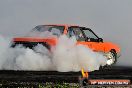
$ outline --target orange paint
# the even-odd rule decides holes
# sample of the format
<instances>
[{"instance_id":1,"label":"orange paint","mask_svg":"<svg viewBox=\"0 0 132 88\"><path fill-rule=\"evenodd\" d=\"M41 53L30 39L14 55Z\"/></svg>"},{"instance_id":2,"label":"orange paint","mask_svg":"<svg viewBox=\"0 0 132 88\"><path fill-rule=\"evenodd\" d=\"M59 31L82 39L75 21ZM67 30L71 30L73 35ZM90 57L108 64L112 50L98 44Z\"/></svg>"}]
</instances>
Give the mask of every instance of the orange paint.
<instances>
[{"instance_id":1,"label":"orange paint","mask_svg":"<svg viewBox=\"0 0 132 88\"><path fill-rule=\"evenodd\" d=\"M119 53L120 51L120 49L117 45L110 42L95 42L81 41L77 41L77 44L80 44L85 46L91 49L96 52L102 52L106 53L110 51L111 50L115 50L116 53ZM20 41L23 42L21 41L28 42L45 42L49 44L51 46L55 46L57 42L58 39L56 38L45 38L41 37L43 38L38 37L40 38L36 37L21 37L19 38L14 38L13 41L16 42ZM72 25L64 25L66 24L62 25L57 24L53 25L50 26L64 26L64 33L62 34L67 35L68 31L68 27L74 26L78 27L80 26Z\"/></svg>"}]
</instances>

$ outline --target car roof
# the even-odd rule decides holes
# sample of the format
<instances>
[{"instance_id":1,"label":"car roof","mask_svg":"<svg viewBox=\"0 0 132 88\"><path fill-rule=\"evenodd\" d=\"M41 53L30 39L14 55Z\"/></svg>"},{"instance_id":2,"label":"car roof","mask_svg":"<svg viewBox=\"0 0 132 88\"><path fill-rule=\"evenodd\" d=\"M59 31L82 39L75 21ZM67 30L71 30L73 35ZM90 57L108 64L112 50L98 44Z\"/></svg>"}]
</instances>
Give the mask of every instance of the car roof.
<instances>
[{"instance_id":1,"label":"car roof","mask_svg":"<svg viewBox=\"0 0 132 88\"><path fill-rule=\"evenodd\" d=\"M74 25L64 24L47 24L45 25L56 26L64 26L69 27L73 26L80 27L78 25Z\"/></svg>"}]
</instances>

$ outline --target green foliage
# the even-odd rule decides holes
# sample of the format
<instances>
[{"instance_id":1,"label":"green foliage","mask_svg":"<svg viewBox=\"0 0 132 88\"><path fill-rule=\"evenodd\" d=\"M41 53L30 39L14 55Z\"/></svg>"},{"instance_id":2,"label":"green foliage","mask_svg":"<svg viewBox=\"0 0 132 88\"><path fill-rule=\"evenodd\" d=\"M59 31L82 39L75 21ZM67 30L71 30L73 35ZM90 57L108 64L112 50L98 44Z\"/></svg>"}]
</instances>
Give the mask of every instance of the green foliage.
<instances>
[{"instance_id":1,"label":"green foliage","mask_svg":"<svg viewBox=\"0 0 132 88\"><path fill-rule=\"evenodd\" d=\"M80 88L79 85L80 84L74 83L46 83L44 84L39 84L39 88Z\"/></svg>"},{"instance_id":2,"label":"green foliage","mask_svg":"<svg viewBox=\"0 0 132 88\"><path fill-rule=\"evenodd\" d=\"M50 82L42 83L23 83L25 82L21 83L11 83L7 81L8 82L4 82L0 83L0 88L15 88L13 87L18 88L80 88L80 87L79 83L64 83L66 82L60 83L54 83Z\"/></svg>"}]
</instances>

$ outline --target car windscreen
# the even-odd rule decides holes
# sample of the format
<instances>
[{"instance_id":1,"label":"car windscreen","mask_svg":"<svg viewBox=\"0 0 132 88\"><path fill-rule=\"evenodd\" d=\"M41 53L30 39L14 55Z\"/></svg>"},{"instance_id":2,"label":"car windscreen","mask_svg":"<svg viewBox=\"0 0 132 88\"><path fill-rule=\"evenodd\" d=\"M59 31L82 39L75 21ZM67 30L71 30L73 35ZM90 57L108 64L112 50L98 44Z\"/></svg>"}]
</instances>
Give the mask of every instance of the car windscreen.
<instances>
[{"instance_id":1,"label":"car windscreen","mask_svg":"<svg viewBox=\"0 0 132 88\"><path fill-rule=\"evenodd\" d=\"M47 37L53 36L57 36L58 37L63 34L64 30L64 26L54 26L44 25L41 25L37 26L31 30L27 36L34 37L44 37L49 36Z\"/></svg>"}]
</instances>

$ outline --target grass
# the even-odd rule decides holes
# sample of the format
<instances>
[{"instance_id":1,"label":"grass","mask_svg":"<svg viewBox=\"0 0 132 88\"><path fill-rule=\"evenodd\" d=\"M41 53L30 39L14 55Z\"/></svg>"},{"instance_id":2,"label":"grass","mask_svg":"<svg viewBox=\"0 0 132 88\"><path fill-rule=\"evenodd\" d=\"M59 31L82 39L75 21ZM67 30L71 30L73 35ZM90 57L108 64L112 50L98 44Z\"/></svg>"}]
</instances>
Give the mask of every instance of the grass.
<instances>
[{"instance_id":1,"label":"grass","mask_svg":"<svg viewBox=\"0 0 132 88\"><path fill-rule=\"evenodd\" d=\"M0 88L3 87L1 88L5 87L3 88L8 88L12 87L15 88L13 87L18 88L80 88L80 87L79 83L54 83L49 82L45 83L5 83L7 84L0 83Z\"/></svg>"},{"instance_id":2,"label":"grass","mask_svg":"<svg viewBox=\"0 0 132 88\"><path fill-rule=\"evenodd\" d=\"M46 83L45 85L41 84L39 84L39 88L80 88L79 84L75 83L54 83L56 84L52 83Z\"/></svg>"}]
</instances>

